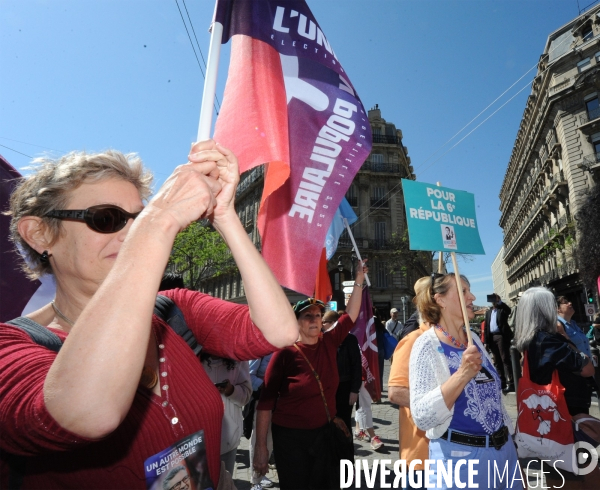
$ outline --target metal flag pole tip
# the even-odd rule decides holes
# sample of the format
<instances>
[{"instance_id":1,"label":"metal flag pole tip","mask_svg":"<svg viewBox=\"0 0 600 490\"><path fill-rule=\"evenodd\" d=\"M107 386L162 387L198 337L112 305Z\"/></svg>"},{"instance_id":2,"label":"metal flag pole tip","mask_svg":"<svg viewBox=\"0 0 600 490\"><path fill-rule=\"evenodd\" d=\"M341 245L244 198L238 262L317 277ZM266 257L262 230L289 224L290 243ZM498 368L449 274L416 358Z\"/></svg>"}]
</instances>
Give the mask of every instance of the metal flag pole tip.
<instances>
[{"instance_id":1,"label":"metal flag pole tip","mask_svg":"<svg viewBox=\"0 0 600 490\"><path fill-rule=\"evenodd\" d=\"M352 244L357 256L358 260L362 263L362 259L361 257L353 235L348 222L347 218L343 218L343 222L346 229L351 240ZM365 278L366 282L369 287L371 286L370 280L367 273L366 275L365 273Z\"/></svg>"},{"instance_id":2,"label":"metal flag pole tip","mask_svg":"<svg viewBox=\"0 0 600 490\"><path fill-rule=\"evenodd\" d=\"M212 114L214 107L214 101L215 97L221 46L223 29L223 25L213 20L210 30L210 45L207 60L206 73L201 106L199 124L197 137L197 141L203 141L210 138L210 132L212 124Z\"/></svg>"}]
</instances>

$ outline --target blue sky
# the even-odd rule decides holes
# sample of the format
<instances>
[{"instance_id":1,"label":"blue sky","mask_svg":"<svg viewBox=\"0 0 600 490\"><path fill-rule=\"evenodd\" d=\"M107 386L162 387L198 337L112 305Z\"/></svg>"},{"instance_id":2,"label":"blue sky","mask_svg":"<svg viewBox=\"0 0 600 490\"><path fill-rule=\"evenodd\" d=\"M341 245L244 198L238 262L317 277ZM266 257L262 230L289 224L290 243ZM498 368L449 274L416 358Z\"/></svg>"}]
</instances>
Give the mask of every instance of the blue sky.
<instances>
[{"instance_id":1,"label":"blue sky","mask_svg":"<svg viewBox=\"0 0 600 490\"><path fill-rule=\"evenodd\" d=\"M498 195L527 98L535 69L548 35L578 15L578 0L444 0L308 0L308 3L368 110L378 103L384 118L401 128L418 180L475 193L480 233L487 254L459 267L470 278L479 304L485 304L485 295L492 291L490 266L502 243ZM0 153L17 168L25 167L32 157L53 150L58 154L77 149L95 151L110 148L139 153L161 183L176 165L186 162L187 151L197 132L203 80L175 0L0 0L0 146ZM209 42L208 29L215 3L204 0L178 0L185 18L187 6L200 47L206 58ZM444 144L523 75L523 79L448 145ZM223 51L217 94L222 98L229 54L227 45ZM506 105L455 147L445 152L506 101ZM582 8L591 2L580 0Z\"/></svg>"}]
</instances>

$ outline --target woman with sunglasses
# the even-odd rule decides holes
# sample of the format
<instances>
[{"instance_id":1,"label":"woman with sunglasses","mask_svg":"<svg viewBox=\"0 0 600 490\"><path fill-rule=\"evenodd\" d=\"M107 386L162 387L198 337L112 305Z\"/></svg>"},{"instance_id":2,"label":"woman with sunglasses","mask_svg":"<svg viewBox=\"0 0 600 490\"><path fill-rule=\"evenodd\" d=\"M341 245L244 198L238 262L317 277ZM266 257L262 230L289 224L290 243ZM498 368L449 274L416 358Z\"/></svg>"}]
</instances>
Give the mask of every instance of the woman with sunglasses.
<instances>
[{"instance_id":1,"label":"woman with sunglasses","mask_svg":"<svg viewBox=\"0 0 600 490\"><path fill-rule=\"evenodd\" d=\"M409 365L410 409L415 425L425 432L429 441L429 459L434 460L429 477L429 485L436 488L447 488L448 481L439 474L439 465L443 464L447 472L449 460L453 462L452 469L459 472L460 482L474 482L481 488L522 488L522 481L512 479L515 474L520 478L516 451L510 434L515 430L503 404L500 377L477 335L472 335L473 345L469 346L455 275L432 274L430 280L419 280L415 285L415 302L423 321L431 327L416 340L411 351ZM473 304L475 297L471 292L468 280L461 275L461 284L469 320L474 317ZM501 475L507 470L509 478L493 482L496 467ZM473 470L469 470L469 460L479 460L471 463ZM457 479L453 472L452 488Z\"/></svg>"},{"instance_id":2,"label":"woman with sunglasses","mask_svg":"<svg viewBox=\"0 0 600 490\"><path fill-rule=\"evenodd\" d=\"M0 327L0 423L2 459L1 476L22 488L146 488L147 472L162 472L155 484L169 472L157 455L190 436L194 436L196 469L207 468L199 478L209 478L216 488L222 477L219 454L223 411L222 399L189 346L163 321L152 314L158 287L177 233L193 221L207 217L229 245L244 282L248 306L234 305L197 292L180 289L163 292L182 310L188 327L208 354L239 360L255 359L297 339L298 326L280 286L249 239L234 209L234 195L239 178L237 158L229 151L210 140L193 145L186 164L178 167L146 206L152 178L137 156L110 151L98 154L72 153L57 160L39 159L34 172L22 180L13 193L10 206L12 239L27 259L23 269L33 278L50 273L56 282L56 298L50 303L27 317L57 335L63 343L58 354L36 343L23 331L7 324ZM158 469L145 461L157 461Z\"/></svg>"},{"instance_id":3,"label":"woman with sunglasses","mask_svg":"<svg viewBox=\"0 0 600 490\"><path fill-rule=\"evenodd\" d=\"M299 336L295 344L274 353L266 371L262 393L257 408L256 432L257 436L253 464L256 475L265 475L268 469L267 433L270 423L280 489L322 489L339 488L340 458L352 459L353 447L351 440L347 442L340 455L329 439L329 420L336 416L336 392L339 381L337 365L337 349L349 333L359 315L362 298L362 287L367 266L363 265L357 269L353 292L346 307L346 314L341 315L335 327L322 333L322 320L325 304L311 297L298 302L294 307L299 329Z\"/></svg>"}]
</instances>

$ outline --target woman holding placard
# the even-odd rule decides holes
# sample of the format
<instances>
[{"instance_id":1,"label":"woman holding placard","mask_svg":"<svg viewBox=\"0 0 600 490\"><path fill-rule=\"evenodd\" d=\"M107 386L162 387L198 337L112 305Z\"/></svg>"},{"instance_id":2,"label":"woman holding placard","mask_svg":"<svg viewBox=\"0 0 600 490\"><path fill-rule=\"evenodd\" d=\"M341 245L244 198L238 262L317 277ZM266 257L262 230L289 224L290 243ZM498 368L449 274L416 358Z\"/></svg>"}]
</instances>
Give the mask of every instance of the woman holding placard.
<instances>
[{"instance_id":1,"label":"woman holding placard","mask_svg":"<svg viewBox=\"0 0 600 490\"><path fill-rule=\"evenodd\" d=\"M492 486L505 484L511 488L520 488L519 471L515 472L518 480L512 481L518 460L510 434L515 431L502 401L500 378L478 336L472 336L473 343L469 344L456 278L453 273L444 275L435 273L417 281L415 302L423 319L431 328L417 339L411 352L409 373L411 413L416 424L429 437L429 458L434 461L428 483L437 488L453 487L456 481L478 483L481 488L487 488L496 473L501 474L508 468L509 481L496 482ZM469 319L474 318L473 303L475 296L471 293L469 281L461 275L462 293ZM450 459L453 463L450 481L438 472L438 465L443 464L447 470Z\"/></svg>"}]
</instances>

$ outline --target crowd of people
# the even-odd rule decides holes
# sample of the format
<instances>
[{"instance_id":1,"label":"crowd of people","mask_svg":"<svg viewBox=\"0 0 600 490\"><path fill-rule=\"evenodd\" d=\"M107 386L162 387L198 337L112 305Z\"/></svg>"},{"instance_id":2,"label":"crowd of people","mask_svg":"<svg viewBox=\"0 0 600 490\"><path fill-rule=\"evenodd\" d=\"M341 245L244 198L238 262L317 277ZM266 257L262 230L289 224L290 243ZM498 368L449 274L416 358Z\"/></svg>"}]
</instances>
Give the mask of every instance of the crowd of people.
<instances>
[{"instance_id":1,"label":"crowd of people","mask_svg":"<svg viewBox=\"0 0 600 490\"><path fill-rule=\"evenodd\" d=\"M339 489L340 460L354 460L354 439L369 443L373 451L384 447L375 430L371 405L361 347L351 332L359 315L367 265L362 261L356 269L353 290L344 311L328 311L325 303L310 297L292 306L246 233L233 206L239 176L234 154L210 140L192 146L187 164L178 167L149 202L151 177L137 156L110 151L98 154L74 152L56 160L37 159L36 170L18 184L10 200L12 239L25 256L23 268L32 279L50 273L56 284L56 299L39 310L0 328L0 381L1 483L3 488L69 488L234 489L235 459L242 435L249 438L253 490L274 486L267 474L274 459L281 489ZM509 325L512 312L497 294L491 295L481 339L469 330L475 299L466 276L434 273L415 282L415 311L403 325L394 307L385 326L375 318L377 337L389 334L398 340L390 371L388 398L399 407L399 459L453 461L458 457L480 461L474 482L487 489L490 461L515 473L518 459L513 439L515 427L505 408L503 394L516 388L508 351L512 338L529 362L533 383L547 384L555 370L566 389L564 394L570 415L589 414L595 368L588 340L600 338L600 318L586 335L573 320L572 302L541 287L528 289L520 299L513 326ZM247 305L237 305L161 281L176 234L199 218L207 218L228 244L244 282ZM416 466L406 486L438 485L438 466L427 475L422 464ZM160 313L158 297L168 305L168 315ZM474 480L463 465L460 480ZM382 356L375 368L383 374Z\"/></svg>"}]
</instances>

